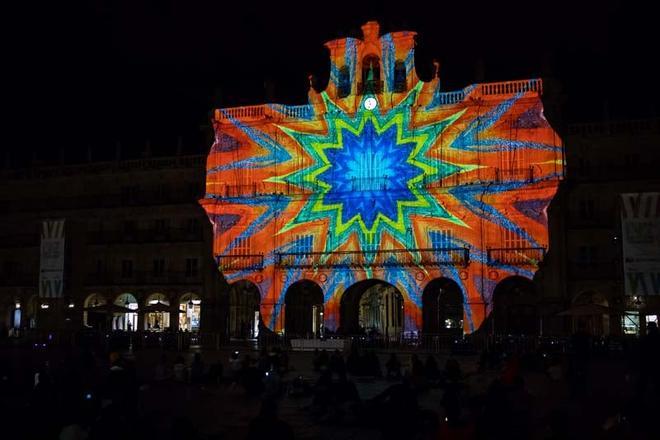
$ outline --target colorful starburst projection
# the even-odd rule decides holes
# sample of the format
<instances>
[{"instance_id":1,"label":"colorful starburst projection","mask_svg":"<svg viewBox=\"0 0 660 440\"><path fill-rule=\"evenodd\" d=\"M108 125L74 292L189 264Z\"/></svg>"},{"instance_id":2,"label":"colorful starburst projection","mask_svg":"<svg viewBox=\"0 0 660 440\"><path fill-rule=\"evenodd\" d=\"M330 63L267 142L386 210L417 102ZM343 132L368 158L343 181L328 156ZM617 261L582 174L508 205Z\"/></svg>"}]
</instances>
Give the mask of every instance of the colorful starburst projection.
<instances>
[{"instance_id":1,"label":"colorful starburst projection","mask_svg":"<svg viewBox=\"0 0 660 440\"><path fill-rule=\"evenodd\" d=\"M310 105L294 107L273 104L216 111L215 122L216 139L207 162L207 195L201 202L214 226L214 250L227 281L250 280L260 289L262 321L273 330L283 329L285 317L284 299L290 285L304 278L316 282L324 292L325 325L332 330L341 325L340 304L344 291L357 281L377 278L396 287L404 298L405 331L421 331L424 288L435 278L450 278L458 284L463 294L464 328L468 333L479 327L491 308L493 291L498 282L513 275L531 278L548 243L546 208L555 193L563 171L562 144L543 116L539 80L471 86L459 92L441 93L438 77L429 82L418 81L412 63L412 32L381 35L365 32L365 41L345 39L327 43L331 50L331 78L327 89L319 94L310 89ZM361 77L373 81L374 55L382 62L383 88L358 94L361 60L369 56L369 74ZM338 89L348 84L352 87L348 95ZM406 88L396 83L403 78Z\"/></svg>"}]
</instances>

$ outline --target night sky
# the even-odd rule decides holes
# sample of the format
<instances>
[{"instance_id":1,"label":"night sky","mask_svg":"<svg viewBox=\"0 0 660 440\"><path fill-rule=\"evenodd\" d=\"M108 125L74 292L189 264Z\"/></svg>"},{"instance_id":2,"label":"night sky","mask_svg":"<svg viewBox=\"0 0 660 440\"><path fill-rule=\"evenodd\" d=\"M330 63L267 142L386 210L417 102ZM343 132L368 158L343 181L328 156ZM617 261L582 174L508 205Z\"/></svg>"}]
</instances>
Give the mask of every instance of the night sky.
<instances>
[{"instance_id":1,"label":"night sky","mask_svg":"<svg viewBox=\"0 0 660 440\"><path fill-rule=\"evenodd\" d=\"M283 2L261 3L243 0L232 5L225 1L181 0L98 0L85 2L24 2L5 13L4 38L5 106L11 114L4 149L11 152L11 163L18 164L35 155L39 161L82 161L90 148L95 159L114 158L116 141L121 141L124 156L138 156L149 138L155 155L175 152L177 136L183 136L185 152L203 152L209 147L204 140L211 108L263 103L270 96L280 103L305 104L308 73L314 74L321 89L327 81L328 61L323 42L339 37L360 36L360 24L373 19L381 22L381 32L409 29L418 32L416 66L421 79L430 79L433 58L439 59L444 90L459 89L477 80L481 71L485 82L551 76L559 79L564 91L564 123L656 116L658 97L655 36L657 24L650 7L627 1L518 2L429 2L409 1Z\"/></svg>"}]
</instances>

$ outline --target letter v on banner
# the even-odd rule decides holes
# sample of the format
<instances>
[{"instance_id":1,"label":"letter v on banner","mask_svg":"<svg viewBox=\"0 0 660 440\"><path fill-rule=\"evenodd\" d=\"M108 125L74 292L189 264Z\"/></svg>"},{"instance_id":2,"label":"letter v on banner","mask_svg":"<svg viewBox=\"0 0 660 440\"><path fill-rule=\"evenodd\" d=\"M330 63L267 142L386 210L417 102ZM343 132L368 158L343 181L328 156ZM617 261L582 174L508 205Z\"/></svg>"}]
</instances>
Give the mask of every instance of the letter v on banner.
<instances>
[{"instance_id":1,"label":"letter v on banner","mask_svg":"<svg viewBox=\"0 0 660 440\"><path fill-rule=\"evenodd\" d=\"M39 296L47 298L62 297L63 293L64 264L65 252L65 235L64 231L65 223L65 219L57 219L53 220L46 220L42 222L40 257Z\"/></svg>"}]
</instances>

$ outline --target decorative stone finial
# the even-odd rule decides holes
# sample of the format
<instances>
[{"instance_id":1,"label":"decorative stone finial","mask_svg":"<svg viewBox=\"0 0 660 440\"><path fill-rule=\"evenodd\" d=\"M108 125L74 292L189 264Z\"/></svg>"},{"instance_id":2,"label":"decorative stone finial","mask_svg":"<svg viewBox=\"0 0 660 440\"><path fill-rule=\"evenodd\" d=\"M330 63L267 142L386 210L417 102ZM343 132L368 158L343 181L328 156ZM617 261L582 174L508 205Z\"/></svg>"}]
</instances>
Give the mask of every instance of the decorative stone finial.
<instances>
[{"instance_id":1,"label":"decorative stone finial","mask_svg":"<svg viewBox=\"0 0 660 440\"><path fill-rule=\"evenodd\" d=\"M370 21L365 24L361 26L363 34L363 38L365 42L373 41L377 41L379 36L379 23L376 21Z\"/></svg>"},{"instance_id":2,"label":"decorative stone finial","mask_svg":"<svg viewBox=\"0 0 660 440\"><path fill-rule=\"evenodd\" d=\"M439 78L439 76L440 62L436 59L433 60L434 70L434 78Z\"/></svg>"}]
</instances>

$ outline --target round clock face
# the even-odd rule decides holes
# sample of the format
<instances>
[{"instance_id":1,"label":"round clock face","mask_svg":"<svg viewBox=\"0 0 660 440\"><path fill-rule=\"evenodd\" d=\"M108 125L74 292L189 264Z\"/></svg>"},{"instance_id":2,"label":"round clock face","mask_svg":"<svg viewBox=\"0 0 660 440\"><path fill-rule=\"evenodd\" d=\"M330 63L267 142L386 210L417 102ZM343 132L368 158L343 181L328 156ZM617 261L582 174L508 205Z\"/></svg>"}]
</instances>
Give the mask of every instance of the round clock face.
<instances>
[{"instance_id":1,"label":"round clock face","mask_svg":"<svg viewBox=\"0 0 660 440\"><path fill-rule=\"evenodd\" d=\"M370 97L366 99L364 103L364 107L368 110L373 110L377 105L377 101L375 98L371 97Z\"/></svg>"}]
</instances>

